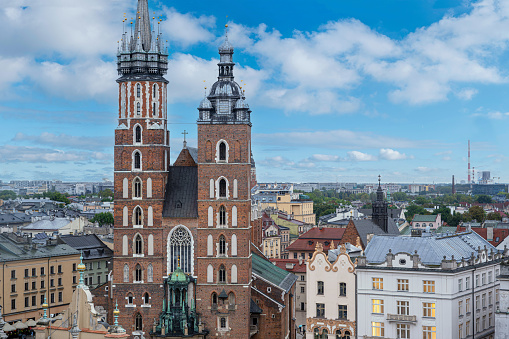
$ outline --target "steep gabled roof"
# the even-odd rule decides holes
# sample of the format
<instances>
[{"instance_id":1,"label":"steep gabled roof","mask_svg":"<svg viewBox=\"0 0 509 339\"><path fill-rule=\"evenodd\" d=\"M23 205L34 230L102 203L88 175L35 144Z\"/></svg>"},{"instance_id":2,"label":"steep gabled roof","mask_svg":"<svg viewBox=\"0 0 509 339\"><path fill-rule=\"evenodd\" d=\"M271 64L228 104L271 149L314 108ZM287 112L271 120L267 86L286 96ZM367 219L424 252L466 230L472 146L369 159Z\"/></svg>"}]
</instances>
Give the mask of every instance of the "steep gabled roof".
<instances>
[{"instance_id":1,"label":"steep gabled roof","mask_svg":"<svg viewBox=\"0 0 509 339\"><path fill-rule=\"evenodd\" d=\"M168 177L168 182L166 188L165 198L163 210L163 217L178 218L197 218L198 216L197 208L198 190L198 172L196 166L173 166L169 168Z\"/></svg>"},{"instance_id":2,"label":"steep gabled roof","mask_svg":"<svg viewBox=\"0 0 509 339\"><path fill-rule=\"evenodd\" d=\"M286 292L289 292L294 283L297 281L297 277L293 274L282 269L278 267L273 264L268 260L258 255L253 253L252 258L252 273L260 277L278 287Z\"/></svg>"}]
</instances>

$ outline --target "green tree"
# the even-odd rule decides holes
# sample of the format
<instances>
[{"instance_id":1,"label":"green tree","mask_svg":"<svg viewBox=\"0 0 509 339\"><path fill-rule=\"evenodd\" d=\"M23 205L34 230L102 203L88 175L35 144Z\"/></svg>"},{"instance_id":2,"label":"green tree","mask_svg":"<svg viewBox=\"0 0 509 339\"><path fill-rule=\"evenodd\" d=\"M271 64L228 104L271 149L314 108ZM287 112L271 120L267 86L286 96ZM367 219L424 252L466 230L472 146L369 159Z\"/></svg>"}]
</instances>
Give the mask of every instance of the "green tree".
<instances>
[{"instance_id":1,"label":"green tree","mask_svg":"<svg viewBox=\"0 0 509 339\"><path fill-rule=\"evenodd\" d=\"M113 199L113 193L110 189L107 189L103 190L98 193L99 197L103 199L105 198L109 198Z\"/></svg>"},{"instance_id":2,"label":"green tree","mask_svg":"<svg viewBox=\"0 0 509 339\"><path fill-rule=\"evenodd\" d=\"M492 199L491 196L485 195L476 195L476 197L475 198L478 203L492 203Z\"/></svg>"},{"instance_id":3,"label":"green tree","mask_svg":"<svg viewBox=\"0 0 509 339\"><path fill-rule=\"evenodd\" d=\"M43 195L43 197L47 197L54 201L62 202L66 204L66 205L70 203L70 201L67 197L67 196L61 193L57 192L44 192Z\"/></svg>"},{"instance_id":4,"label":"green tree","mask_svg":"<svg viewBox=\"0 0 509 339\"><path fill-rule=\"evenodd\" d=\"M415 214L429 214L423 207L418 205L412 204L413 205L409 205L406 209L405 216L407 221L410 223L413 218Z\"/></svg>"},{"instance_id":5,"label":"green tree","mask_svg":"<svg viewBox=\"0 0 509 339\"><path fill-rule=\"evenodd\" d=\"M451 226L457 226L462 220L462 215L459 213L454 212L449 222L447 223Z\"/></svg>"},{"instance_id":6,"label":"green tree","mask_svg":"<svg viewBox=\"0 0 509 339\"><path fill-rule=\"evenodd\" d=\"M430 202L426 197L422 196L418 196L414 201L415 204L419 205L423 205Z\"/></svg>"},{"instance_id":7,"label":"green tree","mask_svg":"<svg viewBox=\"0 0 509 339\"><path fill-rule=\"evenodd\" d=\"M471 219L481 223L484 222L486 214L483 208L479 206L473 206L469 208L468 213Z\"/></svg>"},{"instance_id":8,"label":"green tree","mask_svg":"<svg viewBox=\"0 0 509 339\"><path fill-rule=\"evenodd\" d=\"M451 224L452 217L451 210L445 206L441 205L439 208L434 210L432 214L441 214L442 221L447 223L448 225L452 225Z\"/></svg>"},{"instance_id":9,"label":"green tree","mask_svg":"<svg viewBox=\"0 0 509 339\"><path fill-rule=\"evenodd\" d=\"M486 219L487 220L497 220L501 221L502 219L502 217L499 212L491 212L487 214Z\"/></svg>"},{"instance_id":10,"label":"green tree","mask_svg":"<svg viewBox=\"0 0 509 339\"><path fill-rule=\"evenodd\" d=\"M15 199L17 196L15 192L8 190L3 190L1 191L0 192L0 199L2 200L6 200Z\"/></svg>"},{"instance_id":11,"label":"green tree","mask_svg":"<svg viewBox=\"0 0 509 339\"><path fill-rule=\"evenodd\" d=\"M114 224L114 218L112 213L108 212L101 212L103 213L98 213L91 219L89 221L94 223L96 222L101 226L110 225L110 226Z\"/></svg>"},{"instance_id":12,"label":"green tree","mask_svg":"<svg viewBox=\"0 0 509 339\"><path fill-rule=\"evenodd\" d=\"M391 194L392 198L395 201L407 201L409 200L407 194L404 192L396 192Z\"/></svg>"}]
</instances>

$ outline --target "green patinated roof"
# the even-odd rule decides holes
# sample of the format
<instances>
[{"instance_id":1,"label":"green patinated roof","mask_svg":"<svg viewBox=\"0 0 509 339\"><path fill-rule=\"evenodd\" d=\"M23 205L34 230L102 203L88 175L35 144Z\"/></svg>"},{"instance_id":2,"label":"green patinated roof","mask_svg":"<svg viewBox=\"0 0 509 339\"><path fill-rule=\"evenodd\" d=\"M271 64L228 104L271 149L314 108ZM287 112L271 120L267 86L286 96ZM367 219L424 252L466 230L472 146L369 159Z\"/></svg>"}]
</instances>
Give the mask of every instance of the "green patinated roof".
<instances>
[{"instance_id":1,"label":"green patinated roof","mask_svg":"<svg viewBox=\"0 0 509 339\"><path fill-rule=\"evenodd\" d=\"M411 234L411 230L410 226L407 226L403 228L400 232L401 235L409 235Z\"/></svg>"},{"instance_id":2,"label":"green patinated roof","mask_svg":"<svg viewBox=\"0 0 509 339\"><path fill-rule=\"evenodd\" d=\"M173 282L188 282L188 277L183 270L179 267L171 274L170 281Z\"/></svg>"},{"instance_id":3,"label":"green patinated roof","mask_svg":"<svg viewBox=\"0 0 509 339\"><path fill-rule=\"evenodd\" d=\"M297 279L297 276L278 267L273 264L269 261L253 253L252 258L252 272L275 285L288 292Z\"/></svg>"},{"instance_id":4,"label":"green patinated roof","mask_svg":"<svg viewBox=\"0 0 509 339\"><path fill-rule=\"evenodd\" d=\"M435 222L437 217L437 215L419 215L415 214L413 219L412 222Z\"/></svg>"}]
</instances>

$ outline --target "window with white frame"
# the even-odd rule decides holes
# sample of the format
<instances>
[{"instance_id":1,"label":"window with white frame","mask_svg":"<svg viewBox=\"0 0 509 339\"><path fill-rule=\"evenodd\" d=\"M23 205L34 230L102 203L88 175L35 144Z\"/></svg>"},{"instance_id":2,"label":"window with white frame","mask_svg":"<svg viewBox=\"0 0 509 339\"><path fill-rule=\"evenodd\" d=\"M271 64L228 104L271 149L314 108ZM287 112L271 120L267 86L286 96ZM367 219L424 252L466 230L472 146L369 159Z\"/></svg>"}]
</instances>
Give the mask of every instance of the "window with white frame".
<instances>
[{"instance_id":1,"label":"window with white frame","mask_svg":"<svg viewBox=\"0 0 509 339\"><path fill-rule=\"evenodd\" d=\"M407 279L397 279L398 291L409 291L409 280Z\"/></svg>"},{"instance_id":2,"label":"window with white frame","mask_svg":"<svg viewBox=\"0 0 509 339\"><path fill-rule=\"evenodd\" d=\"M435 281L429 280L423 280L423 292L428 293L435 293Z\"/></svg>"},{"instance_id":3,"label":"window with white frame","mask_svg":"<svg viewBox=\"0 0 509 339\"><path fill-rule=\"evenodd\" d=\"M402 301L398 300L397 303L397 314L400 315L409 315L409 301Z\"/></svg>"},{"instance_id":4,"label":"window with white frame","mask_svg":"<svg viewBox=\"0 0 509 339\"><path fill-rule=\"evenodd\" d=\"M436 339L436 327L434 326L423 326L423 339Z\"/></svg>"},{"instance_id":5,"label":"window with white frame","mask_svg":"<svg viewBox=\"0 0 509 339\"><path fill-rule=\"evenodd\" d=\"M377 337L385 337L384 324L383 322L372 322L372 336Z\"/></svg>"},{"instance_id":6,"label":"window with white frame","mask_svg":"<svg viewBox=\"0 0 509 339\"><path fill-rule=\"evenodd\" d=\"M383 290L383 278L372 278L372 288L378 290Z\"/></svg>"},{"instance_id":7,"label":"window with white frame","mask_svg":"<svg viewBox=\"0 0 509 339\"><path fill-rule=\"evenodd\" d=\"M384 300L380 299L372 299L372 313L379 314L383 314L384 312Z\"/></svg>"},{"instance_id":8,"label":"window with white frame","mask_svg":"<svg viewBox=\"0 0 509 339\"><path fill-rule=\"evenodd\" d=\"M410 338L410 325L408 324L396 324L397 336L397 338L406 339Z\"/></svg>"},{"instance_id":9,"label":"window with white frame","mask_svg":"<svg viewBox=\"0 0 509 339\"><path fill-rule=\"evenodd\" d=\"M429 302L423 302L423 317L430 317L434 318L435 316L435 303Z\"/></svg>"}]
</instances>

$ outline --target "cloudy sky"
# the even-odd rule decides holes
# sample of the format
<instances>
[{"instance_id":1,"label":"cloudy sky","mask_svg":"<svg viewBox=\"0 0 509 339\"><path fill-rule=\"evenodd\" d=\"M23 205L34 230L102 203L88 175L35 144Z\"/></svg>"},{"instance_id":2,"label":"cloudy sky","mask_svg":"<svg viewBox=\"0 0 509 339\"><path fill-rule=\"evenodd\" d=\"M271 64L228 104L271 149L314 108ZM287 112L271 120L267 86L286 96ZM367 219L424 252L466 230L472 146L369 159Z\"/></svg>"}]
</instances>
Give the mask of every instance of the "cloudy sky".
<instances>
[{"instance_id":1,"label":"cloudy sky","mask_svg":"<svg viewBox=\"0 0 509 339\"><path fill-rule=\"evenodd\" d=\"M152 12L163 18L161 29L170 46L168 108L173 160L181 149L183 129L188 130L190 145L196 145L196 108L204 94L204 87L212 84L217 77L218 47L224 35L224 24L229 23L229 39L235 47L236 81L242 82L252 113L253 151L260 181L335 182L374 182L379 173L387 182L448 182L454 173L458 181L467 178L467 140L472 142L472 165L478 170L489 170L504 183L509 181L508 127L509 117L509 1L424 0L418 1L397 0L231 1L148 0ZM113 177L113 139L118 101L115 58L124 12L130 19L136 10L136 0L1 0L0 6L0 72L0 180L19 179L99 180Z\"/></svg>"}]
</instances>

